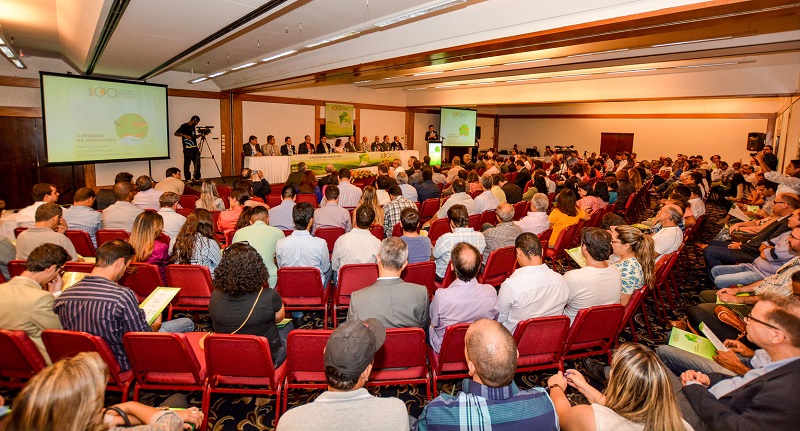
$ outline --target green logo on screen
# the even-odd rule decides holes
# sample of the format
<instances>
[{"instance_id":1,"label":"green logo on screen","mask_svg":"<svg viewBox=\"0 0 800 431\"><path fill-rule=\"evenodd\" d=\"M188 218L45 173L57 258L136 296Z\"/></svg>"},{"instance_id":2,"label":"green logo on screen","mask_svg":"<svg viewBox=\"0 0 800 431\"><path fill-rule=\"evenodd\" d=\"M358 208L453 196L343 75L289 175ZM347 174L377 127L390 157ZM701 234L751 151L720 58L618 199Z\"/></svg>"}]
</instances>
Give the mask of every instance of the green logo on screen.
<instances>
[{"instance_id":1,"label":"green logo on screen","mask_svg":"<svg viewBox=\"0 0 800 431\"><path fill-rule=\"evenodd\" d=\"M138 114L132 113L128 113L123 115L114 122L117 135L124 141L137 141L142 139L148 134L148 124L144 118Z\"/></svg>"},{"instance_id":2,"label":"green logo on screen","mask_svg":"<svg viewBox=\"0 0 800 431\"><path fill-rule=\"evenodd\" d=\"M470 132L469 126L466 124L462 124L459 128L459 136L463 136L465 137L469 135L469 130Z\"/></svg>"}]
</instances>

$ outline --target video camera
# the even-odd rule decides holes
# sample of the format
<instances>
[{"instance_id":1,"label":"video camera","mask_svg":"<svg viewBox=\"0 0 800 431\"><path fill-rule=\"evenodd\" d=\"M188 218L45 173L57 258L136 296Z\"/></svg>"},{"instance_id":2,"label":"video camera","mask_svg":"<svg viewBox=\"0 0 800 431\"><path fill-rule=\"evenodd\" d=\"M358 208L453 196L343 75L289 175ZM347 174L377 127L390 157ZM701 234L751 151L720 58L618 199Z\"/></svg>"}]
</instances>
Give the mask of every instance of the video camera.
<instances>
[{"instance_id":1,"label":"video camera","mask_svg":"<svg viewBox=\"0 0 800 431\"><path fill-rule=\"evenodd\" d=\"M202 135L206 135L211 133L211 129L215 128L213 127L215 126L198 126L196 127L197 133L198 133Z\"/></svg>"}]
</instances>

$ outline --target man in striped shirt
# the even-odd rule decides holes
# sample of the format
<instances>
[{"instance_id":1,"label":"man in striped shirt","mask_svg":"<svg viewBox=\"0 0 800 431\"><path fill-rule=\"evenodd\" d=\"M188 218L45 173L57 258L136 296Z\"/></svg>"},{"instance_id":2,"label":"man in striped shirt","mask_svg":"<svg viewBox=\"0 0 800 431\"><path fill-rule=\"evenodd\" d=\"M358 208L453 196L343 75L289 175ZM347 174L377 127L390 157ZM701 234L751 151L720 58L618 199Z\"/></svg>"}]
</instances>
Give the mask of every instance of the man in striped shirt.
<instances>
[{"instance_id":1,"label":"man in striped shirt","mask_svg":"<svg viewBox=\"0 0 800 431\"><path fill-rule=\"evenodd\" d=\"M194 328L194 324L189 318L181 318L162 323L160 315L151 326L146 322L144 310L140 309L136 296L132 290L117 283L125 272L135 252L131 245L121 240L114 240L106 243L97 249L97 258L94 270L82 280L63 292L55 302L54 309L64 329L87 332L102 337L110 347L120 365L121 372L131 368L122 343L122 336L128 332L191 332Z\"/></svg>"}]
</instances>

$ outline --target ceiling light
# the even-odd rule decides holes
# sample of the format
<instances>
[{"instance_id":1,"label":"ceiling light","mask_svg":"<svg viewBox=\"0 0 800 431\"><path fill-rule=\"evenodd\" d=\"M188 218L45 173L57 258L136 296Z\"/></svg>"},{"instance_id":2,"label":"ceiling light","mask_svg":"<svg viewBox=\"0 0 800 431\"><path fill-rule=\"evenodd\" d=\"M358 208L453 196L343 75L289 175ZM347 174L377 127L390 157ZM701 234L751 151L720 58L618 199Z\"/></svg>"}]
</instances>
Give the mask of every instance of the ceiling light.
<instances>
[{"instance_id":1,"label":"ceiling light","mask_svg":"<svg viewBox=\"0 0 800 431\"><path fill-rule=\"evenodd\" d=\"M251 67L257 64L258 63L252 62L250 62L233 68L230 70L235 71Z\"/></svg>"},{"instance_id":2,"label":"ceiling light","mask_svg":"<svg viewBox=\"0 0 800 431\"><path fill-rule=\"evenodd\" d=\"M27 67L18 59L12 59L11 61L16 67L21 69L25 69Z\"/></svg>"},{"instance_id":3,"label":"ceiling light","mask_svg":"<svg viewBox=\"0 0 800 431\"><path fill-rule=\"evenodd\" d=\"M502 64L508 66L512 65L516 65L530 63L546 61L551 60L550 58L544 58L540 59L538 59L519 61L506 63Z\"/></svg>"},{"instance_id":4,"label":"ceiling light","mask_svg":"<svg viewBox=\"0 0 800 431\"><path fill-rule=\"evenodd\" d=\"M4 46L0 46L0 51L2 51L4 55L10 59L14 58L15 56L14 52L7 46L3 45Z\"/></svg>"},{"instance_id":5,"label":"ceiling light","mask_svg":"<svg viewBox=\"0 0 800 431\"><path fill-rule=\"evenodd\" d=\"M722 37L705 39L686 41L677 42L661 44L652 45L653 48L680 45L695 43L707 42L712 41L732 39L732 36L728 36L726 37Z\"/></svg>"},{"instance_id":6,"label":"ceiling light","mask_svg":"<svg viewBox=\"0 0 800 431\"><path fill-rule=\"evenodd\" d=\"M736 65L740 63L738 62L726 62L722 63L717 63L705 64L697 65L679 66L674 67L677 69L692 68L711 67L715 66Z\"/></svg>"},{"instance_id":7,"label":"ceiling light","mask_svg":"<svg viewBox=\"0 0 800 431\"><path fill-rule=\"evenodd\" d=\"M207 76L209 77L207 78L214 78L218 76L220 76L228 72L226 71L222 71L220 72L215 73Z\"/></svg>"},{"instance_id":8,"label":"ceiling light","mask_svg":"<svg viewBox=\"0 0 800 431\"><path fill-rule=\"evenodd\" d=\"M592 74L576 74L572 75L567 75L551 76L548 78L567 78L582 77L589 76Z\"/></svg>"},{"instance_id":9,"label":"ceiling light","mask_svg":"<svg viewBox=\"0 0 800 431\"><path fill-rule=\"evenodd\" d=\"M329 43L345 38L356 35L360 33L359 31L351 31L344 33L328 38L306 45L306 48L311 48L325 44Z\"/></svg>"},{"instance_id":10,"label":"ceiling light","mask_svg":"<svg viewBox=\"0 0 800 431\"><path fill-rule=\"evenodd\" d=\"M608 72L605 74L619 74L630 73L645 72L657 70L658 69L652 68L648 68L650 69L638 69L624 70L618 71Z\"/></svg>"},{"instance_id":11,"label":"ceiling light","mask_svg":"<svg viewBox=\"0 0 800 431\"><path fill-rule=\"evenodd\" d=\"M266 62L280 58L293 54L297 52L297 50L290 50L268 57L267 57L261 60L262 62Z\"/></svg>"},{"instance_id":12,"label":"ceiling light","mask_svg":"<svg viewBox=\"0 0 800 431\"><path fill-rule=\"evenodd\" d=\"M6 43L3 37L1 35L0 37L0 45L6 45Z\"/></svg>"},{"instance_id":13,"label":"ceiling light","mask_svg":"<svg viewBox=\"0 0 800 431\"><path fill-rule=\"evenodd\" d=\"M507 80L503 82L510 83L519 82L530 81L534 81L540 79L538 78L524 78L526 79L523 79Z\"/></svg>"},{"instance_id":14,"label":"ceiling light","mask_svg":"<svg viewBox=\"0 0 800 431\"><path fill-rule=\"evenodd\" d=\"M494 84L497 82L493 82L489 81L490 82L479 82L466 84L464 85L470 86L483 85Z\"/></svg>"},{"instance_id":15,"label":"ceiling light","mask_svg":"<svg viewBox=\"0 0 800 431\"><path fill-rule=\"evenodd\" d=\"M201 77L190 81L190 83L198 83L204 81L205 81L209 78L205 77Z\"/></svg>"},{"instance_id":16,"label":"ceiling light","mask_svg":"<svg viewBox=\"0 0 800 431\"><path fill-rule=\"evenodd\" d=\"M363 81L357 81L353 83L355 84L362 84L371 82L374 80L361 80Z\"/></svg>"},{"instance_id":17,"label":"ceiling light","mask_svg":"<svg viewBox=\"0 0 800 431\"><path fill-rule=\"evenodd\" d=\"M422 72L413 74L412 76L422 76L426 75L439 74L443 73L443 71L430 71L428 72Z\"/></svg>"},{"instance_id":18,"label":"ceiling light","mask_svg":"<svg viewBox=\"0 0 800 431\"><path fill-rule=\"evenodd\" d=\"M571 58L578 57L595 55L620 52L628 51L628 49L618 49L616 50L611 50L595 52L586 53L580 54L576 54L567 56L567 58Z\"/></svg>"},{"instance_id":19,"label":"ceiling light","mask_svg":"<svg viewBox=\"0 0 800 431\"><path fill-rule=\"evenodd\" d=\"M478 66L462 68L452 70L452 72L456 72L463 71L481 69L488 68L491 66L485 65L483 66Z\"/></svg>"},{"instance_id":20,"label":"ceiling light","mask_svg":"<svg viewBox=\"0 0 800 431\"><path fill-rule=\"evenodd\" d=\"M26 67L19 56L17 54L10 46L6 45L6 38L2 31L2 27L0 27L0 50L16 67L21 69L25 69Z\"/></svg>"},{"instance_id":21,"label":"ceiling light","mask_svg":"<svg viewBox=\"0 0 800 431\"><path fill-rule=\"evenodd\" d=\"M443 2L414 11L379 22L375 24L378 27L384 27L421 16L430 13L464 3L468 0L449 0L444 2Z\"/></svg>"}]
</instances>

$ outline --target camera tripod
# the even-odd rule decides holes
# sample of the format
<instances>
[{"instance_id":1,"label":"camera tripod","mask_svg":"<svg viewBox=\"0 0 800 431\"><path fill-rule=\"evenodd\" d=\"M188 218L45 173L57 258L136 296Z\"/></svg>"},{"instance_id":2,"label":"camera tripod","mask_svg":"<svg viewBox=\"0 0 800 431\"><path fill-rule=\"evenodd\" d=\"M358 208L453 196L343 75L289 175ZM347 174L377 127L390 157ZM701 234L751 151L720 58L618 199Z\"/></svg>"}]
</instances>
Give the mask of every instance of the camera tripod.
<instances>
[{"instance_id":1,"label":"camera tripod","mask_svg":"<svg viewBox=\"0 0 800 431\"><path fill-rule=\"evenodd\" d=\"M208 158L203 156L203 149L208 146L208 142L206 138L207 134L208 133L204 133L200 135L200 140L198 144L199 155L199 159ZM221 179L224 184L227 184L215 157L212 150L208 150L210 157L213 161Z\"/></svg>"}]
</instances>

